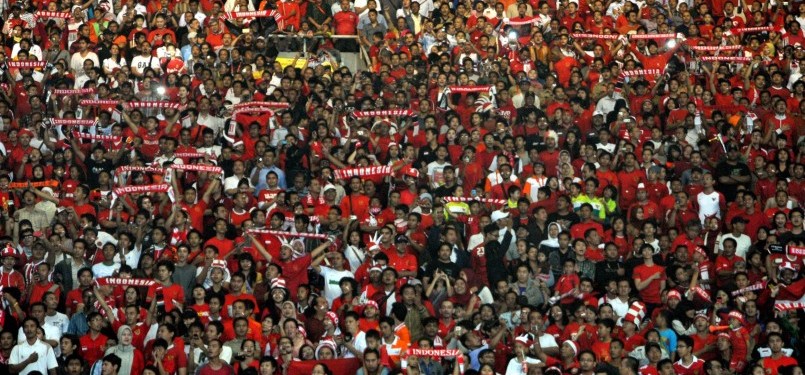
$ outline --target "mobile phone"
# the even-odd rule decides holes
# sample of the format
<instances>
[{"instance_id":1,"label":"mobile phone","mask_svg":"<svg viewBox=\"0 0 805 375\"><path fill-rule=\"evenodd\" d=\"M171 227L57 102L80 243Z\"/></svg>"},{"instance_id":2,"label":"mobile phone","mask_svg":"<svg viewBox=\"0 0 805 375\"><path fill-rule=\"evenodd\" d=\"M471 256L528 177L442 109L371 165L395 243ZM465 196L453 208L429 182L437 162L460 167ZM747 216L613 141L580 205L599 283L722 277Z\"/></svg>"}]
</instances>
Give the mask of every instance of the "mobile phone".
<instances>
[{"instance_id":1,"label":"mobile phone","mask_svg":"<svg viewBox=\"0 0 805 375\"><path fill-rule=\"evenodd\" d=\"M242 29L242 33L245 34L249 34L251 30L249 29L251 28L244 28L246 29Z\"/></svg>"},{"instance_id":2,"label":"mobile phone","mask_svg":"<svg viewBox=\"0 0 805 375\"><path fill-rule=\"evenodd\" d=\"M472 189L471 192L472 197L478 196L477 195L477 189Z\"/></svg>"}]
</instances>

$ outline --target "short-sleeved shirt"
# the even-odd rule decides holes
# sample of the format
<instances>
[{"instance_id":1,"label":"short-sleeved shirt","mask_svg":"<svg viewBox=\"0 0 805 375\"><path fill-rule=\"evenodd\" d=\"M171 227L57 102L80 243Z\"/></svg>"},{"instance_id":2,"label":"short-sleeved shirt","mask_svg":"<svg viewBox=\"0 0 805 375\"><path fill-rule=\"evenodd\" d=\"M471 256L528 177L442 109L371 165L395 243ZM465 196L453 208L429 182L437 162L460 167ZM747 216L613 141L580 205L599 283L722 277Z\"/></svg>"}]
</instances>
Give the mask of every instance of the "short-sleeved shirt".
<instances>
[{"instance_id":1,"label":"short-sleeved shirt","mask_svg":"<svg viewBox=\"0 0 805 375\"><path fill-rule=\"evenodd\" d=\"M17 365L22 363L28 359L33 353L37 353L39 359L36 362L29 364L18 373L22 375L26 375L35 371L44 374L48 373L48 370L58 368L58 363L53 348L49 345L37 339L32 345L25 340L13 347L8 362L9 365Z\"/></svg>"},{"instance_id":2,"label":"short-sleeved shirt","mask_svg":"<svg viewBox=\"0 0 805 375\"><path fill-rule=\"evenodd\" d=\"M666 279L664 269L664 267L656 265L649 266L643 265L635 267L633 274L635 280L646 280L654 274L658 273L661 275L660 278L654 280L645 288L639 292L639 293L644 303L657 304L662 303L660 286L661 282Z\"/></svg>"}]
</instances>

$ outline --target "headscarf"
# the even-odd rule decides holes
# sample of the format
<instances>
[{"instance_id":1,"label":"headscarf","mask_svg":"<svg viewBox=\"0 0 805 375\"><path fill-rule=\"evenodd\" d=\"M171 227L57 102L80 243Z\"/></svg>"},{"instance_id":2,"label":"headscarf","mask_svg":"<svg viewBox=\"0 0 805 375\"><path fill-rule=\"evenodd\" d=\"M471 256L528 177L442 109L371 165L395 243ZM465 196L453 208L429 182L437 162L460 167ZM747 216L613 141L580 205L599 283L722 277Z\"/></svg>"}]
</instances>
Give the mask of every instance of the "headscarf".
<instances>
[{"instance_id":1,"label":"headscarf","mask_svg":"<svg viewBox=\"0 0 805 375\"><path fill-rule=\"evenodd\" d=\"M131 373L135 355L135 349L132 344L125 345L122 341L122 335L125 330L127 330L133 335L132 329L128 325L123 325L117 330L118 345L110 348L106 351L106 354L114 354L121 359L121 364L119 368L118 375L132 375Z\"/></svg>"},{"instance_id":2,"label":"headscarf","mask_svg":"<svg viewBox=\"0 0 805 375\"><path fill-rule=\"evenodd\" d=\"M544 247L543 246L551 248L559 248L558 238L558 234L562 232L561 226L556 222L550 222L546 228L546 234L548 238L540 242L539 247L540 248ZM550 231L550 226L556 226L558 230L557 236L551 238Z\"/></svg>"}]
</instances>

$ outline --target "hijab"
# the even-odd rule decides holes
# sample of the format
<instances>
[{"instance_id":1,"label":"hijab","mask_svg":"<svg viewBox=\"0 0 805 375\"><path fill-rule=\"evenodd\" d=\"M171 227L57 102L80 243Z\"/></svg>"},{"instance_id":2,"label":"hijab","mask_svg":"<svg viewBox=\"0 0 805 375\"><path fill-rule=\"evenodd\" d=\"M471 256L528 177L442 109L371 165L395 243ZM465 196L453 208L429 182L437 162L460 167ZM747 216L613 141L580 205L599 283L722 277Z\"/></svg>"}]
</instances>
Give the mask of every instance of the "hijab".
<instances>
[{"instance_id":1,"label":"hijab","mask_svg":"<svg viewBox=\"0 0 805 375\"><path fill-rule=\"evenodd\" d=\"M562 230L561 226L556 222L551 222L546 228L547 239L540 242L539 246L540 250L543 246L550 248L559 248L558 235ZM553 237L550 234L550 230L551 226L556 226L558 230L557 235Z\"/></svg>"},{"instance_id":2,"label":"hijab","mask_svg":"<svg viewBox=\"0 0 805 375\"><path fill-rule=\"evenodd\" d=\"M128 325L123 325L117 330L118 345L115 346L107 350L106 354L114 354L121 359L121 364L119 368L118 375L136 375L131 373L135 355L135 348L130 344L123 344L122 337L123 331L128 330L133 337L133 331Z\"/></svg>"}]
</instances>

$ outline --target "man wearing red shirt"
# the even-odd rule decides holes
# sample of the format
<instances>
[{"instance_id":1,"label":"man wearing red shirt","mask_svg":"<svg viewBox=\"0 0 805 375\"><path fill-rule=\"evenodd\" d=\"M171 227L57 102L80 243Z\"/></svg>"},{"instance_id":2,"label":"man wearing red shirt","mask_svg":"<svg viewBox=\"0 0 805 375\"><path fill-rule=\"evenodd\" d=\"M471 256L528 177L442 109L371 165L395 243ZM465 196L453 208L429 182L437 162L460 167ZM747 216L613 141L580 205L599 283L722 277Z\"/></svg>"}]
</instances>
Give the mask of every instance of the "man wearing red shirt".
<instances>
[{"instance_id":1,"label":"man wearing red shirt","mask_svg":"<svg viewBox=\"0 0 805 375\"><path fill-rule=\"evenodd\" d=\"M351 8L349 0L340 0L341 10L333 15L333 22L334 30L336 35L357 35L357 27L359 19L358 15ZM349 39L338 39L335 44L336 49L343 51L354 51L357 46L355 40Z\"/></svg>"},{"instance_id":2,"label":"man wearing red shirt","mask_svg":"<svg viewBox=\"0 0 805 375\"><path fill-rule=\"evenodd\" d=\"M363 186L361 178L357 176L353 176L350 181L350 186L351 192L348 196L344 197L341 201L340 207L342 211L342 218L346 219L353 215L357 216L357 221L360 222L367 218L369 214L369 204L370 202L368 197L362 194L362 188Z\"/></svg>"},{"instance_id":3,"label":"man wearing red shirt","mask_svg":"<svg viewBox=\"0 0 805 375\"><path fill-rule=\"evenodd\" d=\"M741 257L736 255L735 252L737 248L737 241L732 238L727 238L723 240L722 245L723 249L721 253L716 259L715 264L715 268L717 276L717 282L719 287L731 282L733 275L734 277L735 264L739 261L746 261Z\"/></svg>"},{"instance_id":4,"label":"man wearing red shirt","mask_svg":"<svg viewBox=\"0 0 805 375\"><path fill-rule=\"evenodd\" d=\"M400 234L395 239L395 251L389 251L385 253L389 257L388 265L397 270L399 277L415 277L417 273L418 265L416 257L408 251L408 246L410 242L409 238L405 235Z\"/></svg>"},{"instance_id":5,"label":"man wearing red shirt","mask_svg":"<svg viewBox=\"0 0 805 375\"><path fill-rule=\"evenodd\" d=\"M771 350L771 355L768 357L762 358L759 363L766 369L766 373L772 375L777 375L780 367L789 365L796 366L797 362L793 357L788 356L782 351L783 345L783 341L782 337L779 333L773 332L767 335L769 349Z\"/></svg>"},{"instance_id":6,"label":"man wearing red shirt","mask_svg":"<svg viewBox=\"0 0 805 375\"><path fill-rule=\"evenodd\" d=\"M636 166L637 159L634 153L629 152L624 155L623 159L624 163L624 167L621 171L617 173L617 178L620 185L620 207L629 207L635 202L637 193L638 185L646 182L646 172Z\"/></svg>"},{"instance_id":7,"label":"man wearing red shirt","mask_svg":"<svg viewBox=\"0 0 805 375\"><path fill-rule=\"evenodd\" d=\"M172 278L175 268L174 263L164 260L157 263L156 274L156 279L157 283L149 287L146 300L149 305L153 299L157 297L157 305L164 304L165 312L170 312L175 308L177 304L183 305L185 300L184 290L180 285L172 283Z\"/></svg>"},{"instance_id":8,"label":"man wearing red shirt","mask_svg":"<svg viewBox=\"0 0 805 375\"><path fill-rule=\"evenodd\" d=\"M655 264L653 260L654 250L653 246L648 244L641 245L641 254L645 263L634 268L633 274L636 287L642 300L646 304L648 316L652 312L655 307L662 303L661 295L661 291L665 289L666 279L664 267Z\"/></svg>"},{"instance_id":9,"label":"man wearing red shirt","mask_svg":"<svg viewBox=\"0 0 805 375\"><path fill-rule=\"evenodd\" d=\"M693 355L693 339L689 336L683 335L678 338L677 347L677 353L679 360L673 364L674 370L675 373L681 375L704 375L704 361Z\"/></svg>"},{"instance_id":10,"label":"man wearing red shirt","mask_svg":"<svg viewBox=\"0 0 805 375\"><path fill-rule=\"evenodd\" d=\"M80 348L80 353L83 359L88 363L94 363L103 356L106 345L107 337L100 332L103 327L103 318L100 313L93 312L88 315L87 320L89 328L88 332L79 339L81 347Z\"/></svg>"}]
</instances>

